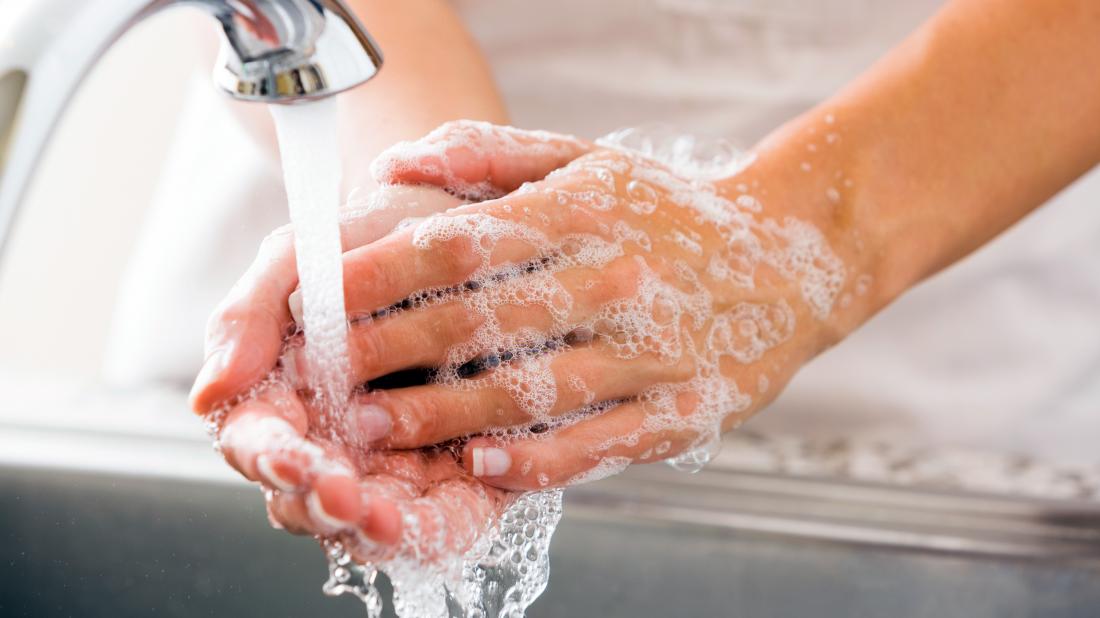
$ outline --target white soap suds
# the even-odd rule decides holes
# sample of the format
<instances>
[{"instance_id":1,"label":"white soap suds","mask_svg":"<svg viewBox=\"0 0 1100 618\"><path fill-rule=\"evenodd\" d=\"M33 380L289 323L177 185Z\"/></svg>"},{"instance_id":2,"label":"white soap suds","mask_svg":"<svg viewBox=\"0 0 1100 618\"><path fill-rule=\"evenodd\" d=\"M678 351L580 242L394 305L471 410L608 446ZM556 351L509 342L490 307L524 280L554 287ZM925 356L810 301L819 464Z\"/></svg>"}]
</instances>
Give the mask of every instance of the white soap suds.
<instances>
[{"instance_id":1,"label":"white soap suds","mask_svg":"<svg viewBox=\"0 0 1100 618\"><path fill-rule=\"evenodd\" d=\"M725 142L700 140L667 130L627 129L599 140L600 149L499 200L492 211L453 211L407 222L416 251L451 251L456 262L470 265L465 284L422 291L395 308L379 308L378 319L392 319L405 312L452 304L477 318L468 338L450 346L431 380L456 391L502 391L528 420L528 425L489 427L484 433L499 440L542 439L626 405L645 412L634 429L604 439L588 455L593 465L567 479L555 479L526 460L518 471L540 487L587 482L618 473L637 459L663 458L679 470L697 471L717 453L722 427L739 424L769 388L768 378L754 368L794 337L800 321L827 320L849 276L822 232L807 221L772 214L758 181L736 183L736 194L723 184L753 162ZM549 541L562 510L560 488L515 495L499 517L483 510L494 501L481 482L461 474L456 482L479 498L462 522L442 521L440 513L405 511L401 542L387 555L356 529L329 538L330 576L325 592L357 594L374 617L382 608L372 581L378 568L395 584L394 608L402 618L414 616L520 616L547 585ZM470 182L453 174L451 156L487 157L492 152L538 152L563 157L581 147L546 134L465 122L448 124L424 141L399 144L375 161L376 177L410 174L442 183L454 194L474 200L500 196L487 181ZM572 350L596 347L618 362L653 363L663 377L629 399L601 401L598 384L583 373L565 371L554 362ZM413 502L421 490L411 485L396 497ZM348 556L379 556L370 566L355 564ZM318 452L315 465L360 469L354 463L327 464ZM539 315L538 324L515 323L515 315ZM312 335L308 305L305 312L307 346ZM332 287L331 279L302 285Z\"/></svg>"}]
</instances>

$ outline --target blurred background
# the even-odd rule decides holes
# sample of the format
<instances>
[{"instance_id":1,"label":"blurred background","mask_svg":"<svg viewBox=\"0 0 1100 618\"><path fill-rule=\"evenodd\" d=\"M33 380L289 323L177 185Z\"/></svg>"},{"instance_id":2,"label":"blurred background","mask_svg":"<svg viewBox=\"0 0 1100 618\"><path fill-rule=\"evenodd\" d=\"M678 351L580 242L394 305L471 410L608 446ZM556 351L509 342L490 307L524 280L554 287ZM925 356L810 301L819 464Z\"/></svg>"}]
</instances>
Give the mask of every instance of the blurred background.
<instances>
[{"instance_id":1,"label":"blurred background","mask_svg":"<svg viewBox=\"0 0 1100 618\"><path fill-rule=\"evenodd\" d=\"M205 17L175 12L155 17L120 40L89 75L58 127L21 209L18 224L0 266L0 323L20 326L4 329L0 346L0 367L10 371L47 372L82 378L99 377L119 283L154 194L199 58L212 53L192 32L207 25ZM144 76L142 83L132 83L133 75Z\"/></svg>"},{"instance_id":2,"label":"blurred background","mask_svg":"<svg viewBox=\"0 0 1100 618\"><path fill-rule=\"evenodd\" d=\"M212 41L194 34L210 27L206 17L175 11L149 19L114 45L79 89L43 157L0 266L0 539L0 616L137 616L362 614L354 602L322 600L323 563L314 543L267 529L260 496L222 463L184 402L189 375L201 362L204 317L249 261L260 238L287 217L277 181L274 155L249 142L207 83ZM555 577L531 616L729 615L735 605L747 616L823 615L828 616L1095 616L1100 609L1100 517L1094 468L1044 459L1071 430L1051 428L1045 447L1029 453L1027 440L985 440L980 428L923 430L863 401L829 396L837 380L867 367L842 355L830 365L808 371L803 390L777 402L775 418L729 436L718 460L698 476L686 477L652 466L566 494L567 515L553 553ZM490 48L520 125L579 131L578 125L552 126L563 102L541 100L520 56L504 54L516 40L497 40ZM808 53L786 77L803 85L789 106L746 118L742 138L748 140L843 83L856 69L822 72ZM910 313L937 312L932 292L873 325L868 341L883 340ZM882 52L888 42L849 45L855 67ZM197 266L131 256L179 253L189 246ZM239 197L259 205L232 218L217 206ZM203 221L216 222L233 237L192 238ZM226 194L226 176L260 179L259 190L245 186ZM203 161L206 142L237 144L218 158ZM824 423L829 405L854 412L847 421ZM496 21L466 6L487 39ZM1092 200L1095 184L1076 189L1079 204ZM941 284L967 287L966 272ZM891 27L900 34L915 17L907 15ZM584 82L587 76L565 71L559 77ZM142 311L151 306L171 308L151 317ZM865 440L851 430L867 426Z\"/></svg>"}]
</instances>

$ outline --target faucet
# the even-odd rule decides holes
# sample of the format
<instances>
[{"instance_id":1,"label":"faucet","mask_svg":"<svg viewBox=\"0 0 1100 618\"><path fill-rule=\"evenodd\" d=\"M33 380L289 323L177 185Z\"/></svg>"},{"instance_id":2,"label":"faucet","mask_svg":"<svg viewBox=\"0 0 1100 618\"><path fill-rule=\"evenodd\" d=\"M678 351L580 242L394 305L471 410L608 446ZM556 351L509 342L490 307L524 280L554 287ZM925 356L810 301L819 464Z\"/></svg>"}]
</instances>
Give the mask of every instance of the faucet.
<instances>
[{"instance_id":1,"label":"faucet","mask_svg":"<svg viewBox=\"0 0 1100 618\"><path fill-rule=\"evenodd\" d=\"M1 0L0 5L0 254L11 229L23 194L53 128L77 86L106 49L128 29L156 11L175 6L190 6L205 10L219 22L224 39L214 71L214 83L233 98L277 104L290 104L326 97L365 82L376 74L383 61L377 45L341 0ZM133 75L129 87L142 88L142 75Z\"/></svg>"}]
</instances>

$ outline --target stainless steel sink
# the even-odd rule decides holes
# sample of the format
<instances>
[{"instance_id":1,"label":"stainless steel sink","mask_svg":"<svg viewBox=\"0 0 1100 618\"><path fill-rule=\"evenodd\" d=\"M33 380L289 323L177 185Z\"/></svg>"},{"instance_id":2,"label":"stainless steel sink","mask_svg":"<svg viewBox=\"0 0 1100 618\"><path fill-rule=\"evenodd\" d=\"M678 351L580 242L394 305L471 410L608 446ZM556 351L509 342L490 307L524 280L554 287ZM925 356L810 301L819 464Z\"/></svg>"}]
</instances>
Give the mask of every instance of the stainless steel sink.
<instances>
[{"instance_id":1,"label":"stainless steel sink","mask_svg":"<svg viewBox=\"0 0 1100 618\"><path fill-rule=\"evenodd\" d=\"M566 493L566 514L553 543L549 589L528 613L531 617L647 616L828 617L1100 617L1100 503L1011 497L746 472L719 465L692 476L654 465ZM225 473L199 434L180 436L158 425L95 423L97 429L53 422L45 412L35 419L0 415L0 617L250 616L362 616L362 608L352 598L329 599L319 592L326 568L315 542L269 529L258 492Z\"/></svg>"}]
</instances>

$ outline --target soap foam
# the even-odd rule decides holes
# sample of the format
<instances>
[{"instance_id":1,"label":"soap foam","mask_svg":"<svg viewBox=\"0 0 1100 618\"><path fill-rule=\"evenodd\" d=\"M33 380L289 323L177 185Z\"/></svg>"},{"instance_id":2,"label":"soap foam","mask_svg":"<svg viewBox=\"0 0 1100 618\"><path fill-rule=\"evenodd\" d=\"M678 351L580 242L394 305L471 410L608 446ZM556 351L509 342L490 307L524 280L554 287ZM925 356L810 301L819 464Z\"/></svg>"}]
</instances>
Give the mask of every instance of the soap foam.
<instances>
[{"instance_id":1,"label":"soap foam","mask_svg":"<svg viewBox=\"0 0 1100 618\"><path fill-rule=\"evenodd\" d=\"M591 452L592 467L570 478L567 484L590 482L623 471L634 460L617 452L647 442L641 460L666 458L670 466L696 472L718 452L722 425L750 410L770 387L764 373L752 370L768 353L790 340L798 327L798 302L813 319L828 319L849 276L823 234L805 220L771 217L756 183L740 183L733 197L715 181L735 175L752 161L724 142L706 142L670 131L620 130L598 143L605 148L553 172L544 183L528 183L500 204L496 214L452 212L411 221L413 245L422 251L453 241L471 250L474 263L468 283L453 288L424 290L402 305L378 313L381 320L402 312L455 302L481 320L470 337L450 348L432 381L457 390L500 389L526 414L531 424L495 427L485 432L501 439L543 438L621 405L638 405L646 413L635 430L608 438ZM387 553L356 530L326 540L330 554L329 593L353 592L375 617L382 609L373 581L378 569L394 583L394 608L401 617L462 615L461 616L521 616L548 584L548 545L560 515L562 492L558 488L514 495L498 518L471 503L468 520L452 527L437 519L441 514L408 510L398 548ZM419 173L437 177L455 194L469 199L500 197L498 188L454 175L449 158L457 153L484 158L491 152L534 152L563 157L578 144L563 144L547 135L479 123L450 123L420 142L403 143L378 158L373 171L384 178L417 161ZM619 360L652 359L668 369L669 381L649 385L629 401L600 401L585 376L569 374L558 384L552 362L573 346L597 343ZM545 230L552 224L547 212L533 213L528 204L532 195L580 217L590 215L591 229L551 237ZM597 274L577 290L565 285L567 274L586 271L617 274L614 289L622 294L597 306L588 306L606 284ZM534 309L551 322L538 328L510 325L501 319L501 307ZM528 247L531 259L496 263L494 257L502 243ZM765 299L776 276L798 290L798 298ZM560 392L582 393L583 406L571 412L556 410ZM649 234L637 218L663 216L669 223L660 234ZM720 306L730 289L755 292L753 299ZM550 477L518 461L522 475L535 474L535 484L549 487ZM333 287L333 277L309 282L303 277L303 293L313 286ZM418 497L415 487L398 488L405 501ZM356 564L349 556L378 556L370 565ZM705 249L707 238L721 238L722 249ZM309 310L305 310L306 342L313 336Z\"/></svg>"}]
</instances>

